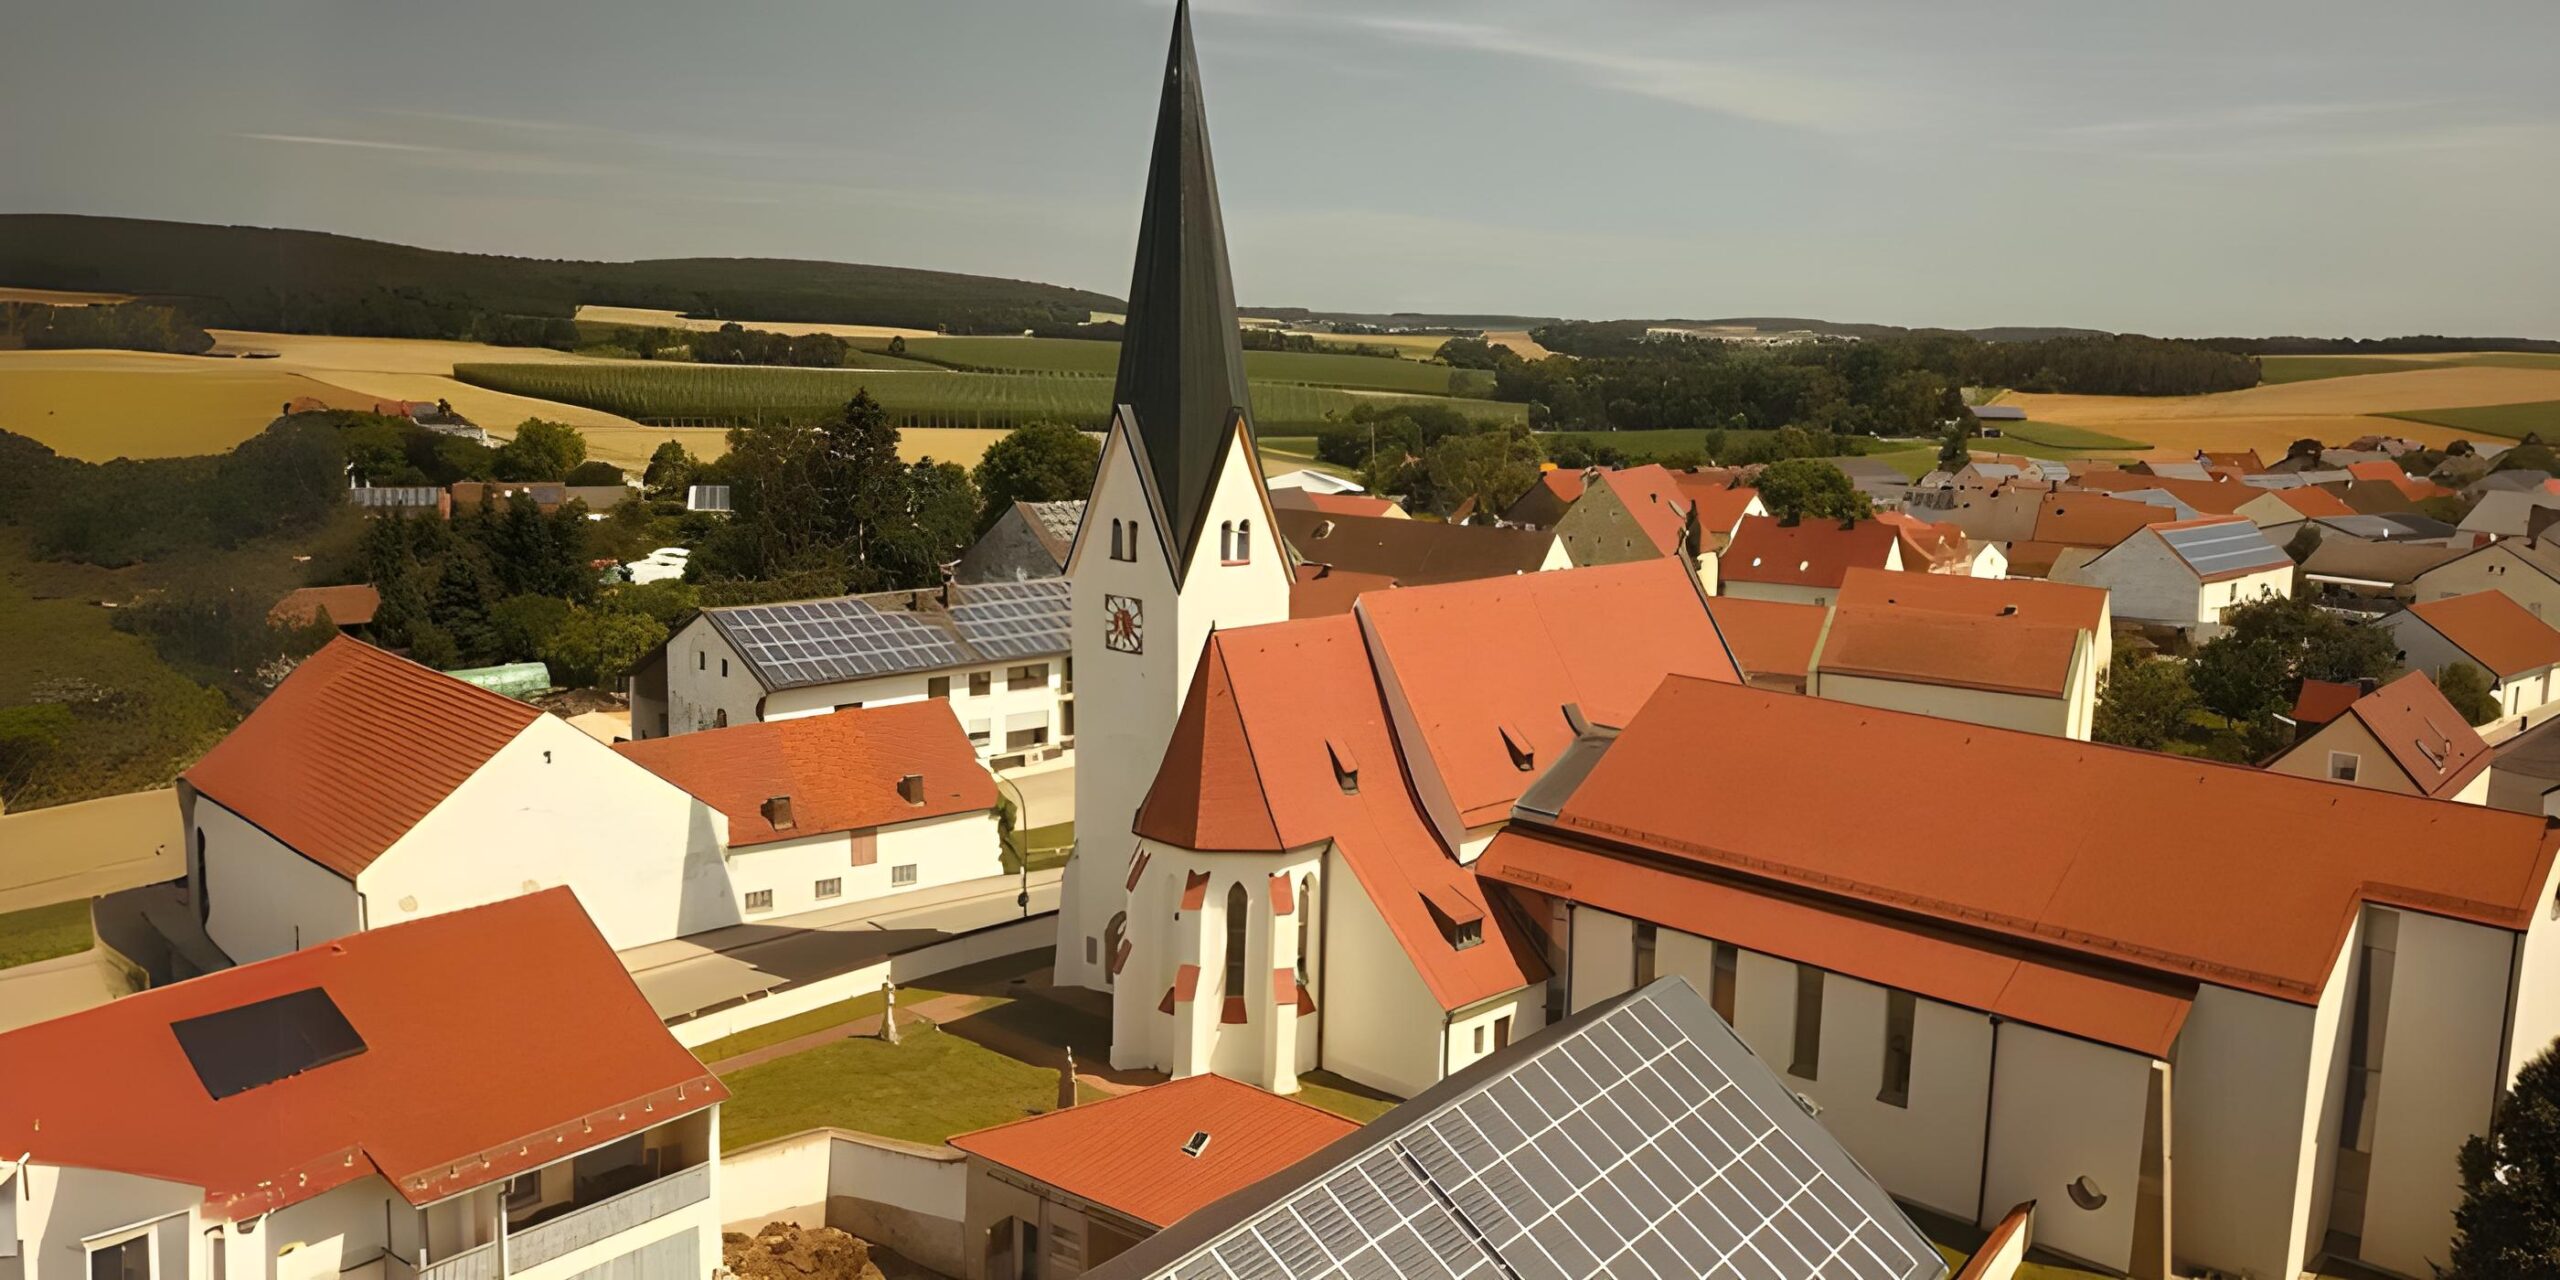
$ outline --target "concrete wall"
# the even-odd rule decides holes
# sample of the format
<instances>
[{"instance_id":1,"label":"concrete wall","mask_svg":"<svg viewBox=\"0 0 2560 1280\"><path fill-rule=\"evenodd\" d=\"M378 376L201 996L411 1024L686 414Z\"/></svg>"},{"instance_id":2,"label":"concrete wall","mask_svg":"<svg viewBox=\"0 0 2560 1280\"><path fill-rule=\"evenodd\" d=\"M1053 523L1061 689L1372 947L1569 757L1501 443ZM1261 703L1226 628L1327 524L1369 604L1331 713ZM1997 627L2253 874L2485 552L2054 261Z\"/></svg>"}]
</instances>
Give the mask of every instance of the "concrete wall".
<instances>
[{"instance_id":1,"label":"concrete wall","mask_svg":"<svg viewBox=\"0 0 2560 1280\"><path fill-rule=\"evenodd\" d=\"M2560 1037L2560 862L2554 863L2526 932L2516 946L2515 972L2511 981L2509 1043L2502 1082L2509 1083L2527 1063L2551 1049Z\"/></svg>"},{"instance_id":2,"label":"concrete wall","mask_svg":"<svg viewBox=\"0 0 2560 1280\"><path fill-rule=\"evenodd\" d=\"M1545 988L1542 984L1487 1000L1449 1014L1445 1050L1446 1072L1453 1074L1501 1048L1497 1024L1508 1018L1510 1041L1514 1043L1544 1028Z\"/></svg>"},{"instance_id":3,"label":"concrete wall","mask_svg":"<svg viewBox=\"0 0 2560 1280\"><path fill-rule=\"evenodd\" d=\"M200 833L205 849L202 891L210 905L206 933L233 960L243 963L269 958L357 931L363 925L356 884L298 853L207 796L198 795L190 810L190 840Z\"/></svg>"},{"instance_id":4,"label":"concrete wall","mask_svg":"<svg viewBox=\"0 0 2560 1280\"><path fill-rule=\"evenodd\" d=\"M0 1193L15 1200L17 1256L13 1261L21 1270L21 1280L89 1280L87 1249L82 1242L120 1229L159 1224L150 1230L156 1275L163 1280L201 1277L205 1272L192 1264L194 1251L188 1243L203 1190L175 1183L126 1174L30 1162ZM236 1280L261 1280L233 1271Z\"/></svg>"},{"instance_id":5,"label":"concrete wall","mask_svg":"<svg viewBox=\"0 0 2560 1280\"><path fill-rule=\"evenodd\" d=\"M923 1146L840 1129L815 1129L741 1149L722 1157L722 1189L714 1210L727 1229L751 1232L771 1221L833 1226L889 1248L950 1277L968 1275L963 1229L967 1203L966 1158L951 1148Z\"/></svg>"},{"instance_id":6,"label":"concrete wall","mask_svg":"<svg viewBox=\"0 0 2560 1280\"><path fill-rule=\"evenodd\" d=\"M2120 1272L2133 1265L2135 1216L2140 1199L2145 1114L2153 1064L2145 1057L2010 1021L1998 1027L1993 1101L1982 1199L1990 1205L2038 1202L2037 1245ZM2083 1207L2070 1191L2084 1177L2105 1199L2094 1208Z\"/></svg>"},{"instance_id":7,"label":"concrete wall","mask_svg":"<svg viewBox=\"0 0 2560 1280\"><path fill-rule=\"evenodd\" d=\"M2234 1275L2295 1276L2301 1267L2295 1192L2309 1174L2303 1140L2317 1009L2207 984L2200 988L2178 1044L2171 1103L2176 1139L2172 1193L2175 1264L2182 1270L2209 1267Z\"/></svg>"},{"instance_id":8,"label":"concrete wall","mask_svg":"<svg viewBox=\"0 0 2560 1280\"><path fill-rule=\"evenodd\" d=\"M1030 518L1018 507L1008 507L995 524L977 539L961 559L954 573L954 580L963 584L1006 582L1055 576L1062 568L1052 556L1044 539L1034 529Z\"/></svg>"},{"instance_id":9,"label":"concrete wall","mask_svg":"<svg viewBox=\"0 0 2560 1280\"><path fill-rule=\"evenodd\" d=\"M2145 533L2135 535L2079 569L2056 573L2056 579L2109 589L2114 617L2186 627L2218 623L2225 608L2254 599L2291 596L2292 565L2222 581L2205 582L2156 535Z\"/></svg>"},{"instance_id":10,"label":"concrete wall","mask_svg":"<svg viewBox=\"0 0 2560 1280\"><path fill-rule=\"evenodd\" d=\"M2343 714L2266 765L2269 771L2318 780L2332 780L2331 759L2333 752L2356 758L2354 785L2401 795L2423 794L2359 718Z\"/></svg>"},{"instance_id":11,"label":"concrete wall","mask_svg":"<svg viewBox=\"0 0 2560 1280\"><path fill-rule=\"evenodd\" d=\"M1728 554L1720 564L1719 595L1733 598L1828 606L1838 594L1838 586L1808 586L1754 582L1737 580L1732 576L1735 566Z\"/></svg>"},{"instance_id":12,"label":"concrete wall","mask_svg":"<svg viewBox=\"0 0 2560 1280\"><path fill-rule=\"evenodd\" d=\"M1569 1011L1576 1013L1634 988L1634 920L1578 904L1570 910L1571 931L1569 950Z\"/></svg>"},{"instance_id":13,"label":"concrete wall","mask_svg":"<svg viewBox=\"0 0 2560 1280\"><path fill-rule=\"evenodd\" d=\"M1659 558L1662 554L1613 488L1605 483L1591 483L1553 528L1572 566L1585 567Z\"/></svg>"},{"instance_id":14,"label":"concrete wall","mask_svg":"<svg viewBox=\"0 0 2560 1280\"><path fill-rule=\"evenodd\" d=\"M610 945L622 949L737 922L736 906L716 839L692 797L555 717L538 717L360 875L357 884L366 896L368 928L507 899L557 885L569 885Z\"/></svg>"},{"instance_id":15,"label":"concrete wall","mask_svg":"<svg viewBox=\"0 0 2560 1280\"><path fill-rule=\"evenodd\" d=\"M1055 936L1055 914L1041 913L962 934L899 953L881 961L810 982L775 990L762 996L680 1020L670 1020L669 1033L689 1049L833 1003L878 992L884 982L912 983L956 968L1039 949Z\"/></svg>"},{"instance_id":16,"label":"concrete wall","mask_svg":"<svg viewBox=\"0 0 2560 1280\"><path fill-rule=\"evenodd\" d=\"M710 618L698 616L675 633L666 645L667 733L680 734L709 728L757 722L764 690L744 661L729 644ZM656 735L656 728L634 720L634 731Z\"/></svg>"}]
</instances>

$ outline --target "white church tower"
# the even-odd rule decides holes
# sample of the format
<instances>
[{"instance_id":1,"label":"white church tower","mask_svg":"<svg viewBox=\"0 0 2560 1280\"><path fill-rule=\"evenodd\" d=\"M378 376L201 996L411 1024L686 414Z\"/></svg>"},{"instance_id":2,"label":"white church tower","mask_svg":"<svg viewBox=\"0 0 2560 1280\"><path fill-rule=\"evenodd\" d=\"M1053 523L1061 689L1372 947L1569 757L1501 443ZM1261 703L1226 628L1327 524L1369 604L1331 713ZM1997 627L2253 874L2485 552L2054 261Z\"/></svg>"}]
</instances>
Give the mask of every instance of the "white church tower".
<instances>
[{"instance_id":1,"label":"white church tower","mask_svg":"<svg viewBox=\"0 0 2560 1280\"><path fill-rule=\"evenodd\" d=\"M1254 445L1244 364L1187 3L1178 4L1160 105L1109 429L1095 484L1066 570L1073 584L1073 673L1077 695L1076 844L1062 887L1055 965L1059 982L1104 990L1110 985L1115 918L1126 909L1126 871L1137 846L1132 821L1158 768L1211 631L1287 619L1292 571L1274 522Z\"/></svg>"}]
</instances>

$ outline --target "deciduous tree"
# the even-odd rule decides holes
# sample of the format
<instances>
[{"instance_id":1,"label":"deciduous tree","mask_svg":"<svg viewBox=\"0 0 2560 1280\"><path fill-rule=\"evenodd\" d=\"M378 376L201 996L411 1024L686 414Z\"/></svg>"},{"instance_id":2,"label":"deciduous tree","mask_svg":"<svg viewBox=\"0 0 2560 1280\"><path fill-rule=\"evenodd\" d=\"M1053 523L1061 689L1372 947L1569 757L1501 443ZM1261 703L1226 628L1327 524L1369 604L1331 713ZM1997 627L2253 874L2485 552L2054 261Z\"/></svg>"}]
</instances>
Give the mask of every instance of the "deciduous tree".
<instances>
[{"instance_id":1,"label":"deciduous tree","mask_svg":"<svg viewBox=\"0 0 2560 1280\"><path fill-rule=\"evenodd\" d=\"M492 468L498 479L513 481L560 481L587 458L587 445L581 433L568 425L530 418L518 427L514 438L498 449Z\"/></svg>"},{"instance_id":2,"label":"deciduous tree","mask_svg":"<svg viewBox=\"0 0 2560 1280\"><path fill-rule=\"evenodd\" d=\"M2457 1161L2465 1197L2455 1211L2455 1232L2448 1265L2438 1272L2440 1280L2552 1280L2560 1275L2560 1062L2548 1046L2524 1067L2493 1112L2489 1132L2468 1139Z\"/></svg>"},{"instance_id":3,"label":"deciduous tree","mask_svg":"<svg viewBox=\"0 0 2560 1280\"><path fill-rule=\"evenodd\" d=\"M1872 516L1872 501L1836 465L1813 458L1795 458L1772 463L1762 470L1756 483L1763 504L1783 523L1794 524L1806 518L1849 520Z\"/></svg>"},{"instance_id":4,"label":"deciduous tree","mask_svg":"<svg viewBox=\"0 0 2560 1280\"><path fill-rule=\"evenodd\" d=\"M2484 671L2470 663L2457 661L2447 665L2436 677L2438 688L2455 709L2472 725L2482 725L2499 718L2503 710Z\"/></svg>"},{"instance_id":5,"label":"deciduous tree","mask_svg":"<svg viewBox=\"0 0 2560 1280\"><path fill-rule=\"evenodd\" d=\"M1056 423L1034 423L1016 429L990 446L974 470L974 482L982 504L976 523L980 532L993 525L1014 502L1080 501L1088 497L1099 465L1099 439L1075 427Z\"/></svg>"},{"instance_id":6,"label":"deciduous tree","mask_svg":"<svg viewBox=\"0 0 2560 1280\"><path fill-rule=\"evenodd\" d=\"M2097 741L2157 751L2179 735L2197 701L2185 664L2175 660L2147 657L2127 652L2116 654L2110 665L2107 682L2096 707L2093 735Z\"/></svg>"}]
</instances>

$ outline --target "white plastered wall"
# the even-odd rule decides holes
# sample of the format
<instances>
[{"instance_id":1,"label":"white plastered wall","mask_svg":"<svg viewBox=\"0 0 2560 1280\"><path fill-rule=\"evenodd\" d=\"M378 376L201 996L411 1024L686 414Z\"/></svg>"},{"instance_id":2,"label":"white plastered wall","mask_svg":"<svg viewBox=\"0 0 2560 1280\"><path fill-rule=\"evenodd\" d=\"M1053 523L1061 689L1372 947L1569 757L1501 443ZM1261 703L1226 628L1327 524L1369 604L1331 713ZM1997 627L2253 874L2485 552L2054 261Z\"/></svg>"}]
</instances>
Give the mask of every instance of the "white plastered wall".
<instances>
[{"instance_id":1,"label":"white plastered wall","mask_svg":"<svg viewBox=\"0 0 2560 1280\"><path fill-rule=\"evenodd\" d=\"M2075 706L2069 698L2039 696L1815 671L1811 692L1827 699L1954 720L2057 736L2072 736Z\"/></svg>"},{"instance_id":2,"label":"white plastered wall","mask_svg":"<svg viewBox=\"0 0 2560 1280\"><path fill-rule=\"evenodd\" d=\"M203 891L210 906L206 927L209 938L236 962L244 964L276 956L354 932L363 927L356 884L291 849L208 796L198 795L191 806L191 828L204 839Z\"/></svg>"},{"instance_id":3,"label":"white plastered wall","mask_svg":"<svg viewBox=\"0 0 2560 1280\"><path fill-rule=\"evenodd\" d=\"M1441 1059L1448 1013L1429 989L1354 874L1336 874L1327 895L1326 962L1333 979L1323 984L1322 1066L1362 1085L1408 1098L1442 1078Z\"/></svg>"},{"instance_id":4,"label":"white plastered wall","mask_svg":"<svg viewBox=\"0 0 2560 1280\"><path fill-rule=\"evenodd\" d=\"M2296 1189L2307 1188L2306 1109L2312 1107L2313 1038L2319 1013L2316 1008L2211 985L2200 987L2176 1048L2171 1102L2174 1130L2172 1195L2173 1261L2182 1271L2208 1267L2236 1275L2289 1276L2299 1274Z\"/></svg>"},{"instance_id":5,"label":"white plastered wall","mask_svg":"<svg viewBox=\"0 0 2560 1280\"><path fill-rule=\"evenodd\" d=\"M2508 972L2515 950L2513 933L2414 912L2399 912L2360 1253L2364 1261L2414 1277L2447 1263L2455 1209L2461 1198L2458 1155L2468 1137L2486 1132L2501 1080L2500 1044L2505 1025Z\"/></svg>"},{"instance_id":6,"label":"white plastered wall","mask_svg":"<svg viewBox=\"0 0 2560 1280\"><path fill-rule=\"evenodd\" d=\"M2013 1021L1998 1027L1994 1086L1982 1200L1991 1206L2037 1201L2036 1244L2121 1272L2131 1267L2152 1059ZM2093 1208L2083 1207L2070 1192L2083 1177L2105 1198Z\"/></svg>"},{"instance_id":7,"label":"white plastered wall","mask_svg":"<svg viewBox=\"0 0 2560 1280\"><path fill-rule=\"evenodd\" d=\"M176 1230L153 1230L157 1275L171 1278L190 1266L193 1248L171 1239L181 1230L192 1238L196 1211L204 1191L182 1184L117 1172L53 1165L37 1161L21 1166L10 1182L0 1186L0 1194L16 1198L18 1266L32 1266L24 1280L89 1280L89 1264L83 1240L155 1221ZM7 1159L15 1160L22 1153L13 1151Z\"/></svg>"},{"instance_id":8,"label":"white plastered wall","mask_svg":"<svg viewBox=\"0 0 2560 1280\"><path fill-rule=\"evenodd\" d=\"M719 726L724 711L727 725L756 723L764 690L742 658L734 650L708 616L697 616L671 637L666 647L668 734L681 734Z\"/></svg>"}]
</instances>

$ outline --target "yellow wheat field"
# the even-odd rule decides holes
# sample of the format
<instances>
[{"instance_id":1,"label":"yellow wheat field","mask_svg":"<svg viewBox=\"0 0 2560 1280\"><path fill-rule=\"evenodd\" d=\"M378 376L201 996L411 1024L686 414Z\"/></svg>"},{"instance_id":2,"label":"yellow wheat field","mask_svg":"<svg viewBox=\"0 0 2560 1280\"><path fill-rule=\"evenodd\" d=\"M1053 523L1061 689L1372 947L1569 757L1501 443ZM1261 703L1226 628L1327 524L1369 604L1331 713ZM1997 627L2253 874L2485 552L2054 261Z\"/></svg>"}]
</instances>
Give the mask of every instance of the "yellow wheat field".
<instances>
[{"instance_id":1,"label":"yellow wheat field","mask_svg":"<svg viewBox=\"0 0 2560 1280\"><path fill-rule=\"evenodd\" d=\"M939 336L934 330L887 326L744 320L734 321L683 317L679 312L638 308L589 305L581 306L575 316L580 321L712 332L727 323L738 323L745 328L792 335L827 334L855 340Z\"/></svg>"},{"instance_id":2,"label":"yellow wheat field","mask_svg":"<svg viewBox=\"0 0 2560 1280\"><path fill-rule=\"evenodd\" d=\"M371 402L366 395L261 362L130 352L0 352L0 428L37 440L65 456L97 461L223 452L262 429L277 416L287 401L306 396L337 407L360 408Z\"/></svg>"}]
</instances>

